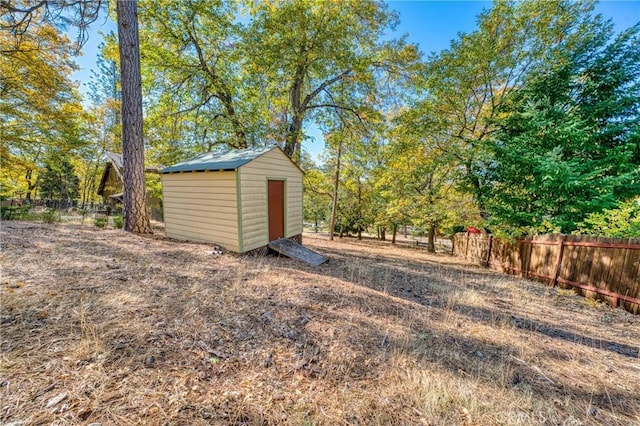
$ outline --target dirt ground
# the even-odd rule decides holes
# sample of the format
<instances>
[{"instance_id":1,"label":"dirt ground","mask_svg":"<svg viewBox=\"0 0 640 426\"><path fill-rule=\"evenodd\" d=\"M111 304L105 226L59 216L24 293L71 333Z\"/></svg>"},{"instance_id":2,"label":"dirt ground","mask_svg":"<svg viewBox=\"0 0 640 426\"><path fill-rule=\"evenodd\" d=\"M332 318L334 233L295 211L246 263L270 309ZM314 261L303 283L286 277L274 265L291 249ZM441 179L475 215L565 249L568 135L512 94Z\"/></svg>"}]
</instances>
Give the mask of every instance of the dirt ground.
<instances>
[{"instance_id":1,"label":"dirt ground","mask_svg":"<svg viewBox=\"0 0 640 426\"><path fill-rule=\"evenodd\" d=\"M448 255L430 255L424 251L350 239L336 241L305 234L304 244L331 258L327 264L314 268L280 256L246 257L230 254L214 255L211 246L171 241L89 226L4 221L1 225L0 425L74 424L128 425L132 424L177 425L233 424L352 425L392 424L397 425L523 425L640 424L640 316L584 299L568 291L466 265Z\"/></svg>"}]
</instances>

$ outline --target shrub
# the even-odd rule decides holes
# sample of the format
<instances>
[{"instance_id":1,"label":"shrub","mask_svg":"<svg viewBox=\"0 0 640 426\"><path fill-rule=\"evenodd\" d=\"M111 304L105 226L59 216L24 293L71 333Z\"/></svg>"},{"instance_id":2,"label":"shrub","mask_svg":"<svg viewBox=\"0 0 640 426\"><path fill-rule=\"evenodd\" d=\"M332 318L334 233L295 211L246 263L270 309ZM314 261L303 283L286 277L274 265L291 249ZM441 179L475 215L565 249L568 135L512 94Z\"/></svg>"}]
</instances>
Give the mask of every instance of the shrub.
<instances>
[{"instance_id":1,"label":"shrub","mask_svg":"<svg viewBox=\"0 0 640 426\"><path fill-rule=\"evenodd\" d=\"M582 233L608 237L622 238L631 237L640 237L640 198L636 199L632 199L620 204L617 208L611 209L606 209L602 212L589 214L583 222L578 224L578 231Z\"/></svg>"},{"instance_id":2,"label":"shrub","mask_svg":"<svg viewBox=\"0 0 640 426\"><path fill-rule=\"evenodd\" d=\"M54 223L60 220L57 212L53 208L41 213L41 220L46 223Z\"/></svg>"},{"instance_id":3,"label":"shrub","mask_svg":"<svg viewBox=\"0 0 640 426\"><path fill-rule=\"evenodd\" d=\"M98 217L94 219L94 224L96 227L103 228L107 225L107 218L103 217Z\"/></svg>"},{"instance_id":4,"label":"shrub","mask_svg":"<svg viewBox=\"0 0 640 426\"><path fill-rule=\"evenodd\" d=\"M1 206L1 216L2 220L24 220L28 219L30 207L28 204L24 206Z\"/></svg>"},{"instance_id":5,"label":"shrub","mask_svg":"<svg viewBox=\"0 0 640 426\"><path fill-rule=\"evenodd\" d=\"M123 224L124 224L122 216L113 216L113 224L116 229L120 229L123 228Z\"/></svg>"},{"instance_id":6,"label":"shrub","mask_svg":"<svg viewBox=\"0 0 640 426\"><path fill-rule=\"evenodd\" d=\"M463 225L455 225L452 227L452 231L455 235L455 233L464 232L465 228L465 226Z\"/></svg>"}]
</instances>

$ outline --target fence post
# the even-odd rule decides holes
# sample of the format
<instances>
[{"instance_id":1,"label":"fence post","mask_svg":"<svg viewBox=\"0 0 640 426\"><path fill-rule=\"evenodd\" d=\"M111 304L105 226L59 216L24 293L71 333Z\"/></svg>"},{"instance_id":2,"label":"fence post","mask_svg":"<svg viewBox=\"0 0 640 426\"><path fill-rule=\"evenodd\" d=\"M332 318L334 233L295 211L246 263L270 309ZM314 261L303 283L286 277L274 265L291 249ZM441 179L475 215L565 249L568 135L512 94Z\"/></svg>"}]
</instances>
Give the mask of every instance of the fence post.
<instances>
[{"instance_id":1,"label":"fence post","mask_svg":"<svg viewBox=\"0 0 640 426\"><path fill-rule=\"evenodd\" d=\"M563 234L560 239L560 244L558 256L556 262L556 268L552 284L555 288L557 286L558 282L558 278L560 273L563 255L565 245L564 244L567 236Z\"/></svg>"},{"instance_id":2,"label":"fence post","mask_svg":"<svg viewBox=\"0 0 640 426\"><path fill-rule=\"evenodd\" d=\"M490 235L489 242L488 251L486 259L486 267L490 267L490 261L492 246L493 239L493 235Z\"/></svg>"},{"instance_id":3,"label":"fence post","mask_svg":"<svg viewBox=\"0 0 640 426\"><path fill-rule=\"evenodd\" d=\"M531 267L531 260L532 260L534 244L533 245L534 238L532 235L531 240L523 240L523 247L524 245L524 241L528 241L532 242L528 244L529 249L528 251L528 255L526 261L526 268L525 265L525 258L521 256L521 268L523 271L522 273L524 278L529 278L530 275L529 275Z\"/></svg>"},{"instance_id":4,"label":"fence post","mask_svg":"<svg viewBox=\"0 0 640 426\"><path fill-rule=\"evenodd\" d=\"M616 295L612 297L611 302L611 304L613 308L617 308L618 306L619 300L616 292Z\"/></svg>"}]
</instances>

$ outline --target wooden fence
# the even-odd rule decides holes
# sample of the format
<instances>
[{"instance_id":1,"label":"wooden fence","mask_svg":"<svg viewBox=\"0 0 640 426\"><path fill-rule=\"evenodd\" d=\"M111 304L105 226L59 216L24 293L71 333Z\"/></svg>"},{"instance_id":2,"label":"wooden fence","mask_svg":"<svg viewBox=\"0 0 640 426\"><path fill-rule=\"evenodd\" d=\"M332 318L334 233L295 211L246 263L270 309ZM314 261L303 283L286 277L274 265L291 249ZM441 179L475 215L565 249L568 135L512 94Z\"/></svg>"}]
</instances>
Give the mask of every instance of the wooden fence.
<instances>
[{"instance_id":1,"label":"wooden fence","mask_svg":"<svg viewBox=\"0 0 640 426\"><path fill-rule=\"evenodd\" d=\"M486 234L456 233L453 239L453 254L498 271L535 279L563 288L573 288L585 297L592 297L608 301L615 307L620 306L635 314L640 314L640 238L608 238L580 235L563 235L559 234L535 236L531 239L522 239L515 242L502 241Z\"/></svg>"}]
</instances>

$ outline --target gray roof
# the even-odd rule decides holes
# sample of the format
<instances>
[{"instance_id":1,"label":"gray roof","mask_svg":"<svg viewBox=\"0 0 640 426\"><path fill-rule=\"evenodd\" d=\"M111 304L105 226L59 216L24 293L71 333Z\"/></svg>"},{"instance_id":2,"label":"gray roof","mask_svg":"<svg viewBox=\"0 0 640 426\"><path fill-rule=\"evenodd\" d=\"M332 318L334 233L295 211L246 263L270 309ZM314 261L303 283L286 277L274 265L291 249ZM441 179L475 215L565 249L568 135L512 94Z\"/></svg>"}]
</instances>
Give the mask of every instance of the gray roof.
<instances>
[{"instance_id":1,"label":"gray roof","mask_svg":"<svg viewBox=\"0 0 640 426\"><path fill-rule=\"evenodd\" d=\"M97 192L98 195L103 195L104 189L111 169L113 168L118 179L121 183L123 180L122 172L123 168L122 154L108 152L104 155L106 155L107 159L106 163Z\"/></svg>"},{"instance_id":2,"label":"gray roof","mask_svg":"<svg viewBox=\"0 0 640 426\"><path fill-rule=\"evenodd\" d=\"M113 168L115 172L117 177L122 184L123 180L123 173L124 169L123 162L123 158L122 154L110 152L105 152L106 159L106 163L97 192L98 195L102 195L111 169ZM145 167L145 173L151 173L158 174L162 168L162 165L157 167Z\"/></svg>"},{"instance_id":3,"label":"gray roof","mask_svg":"<svg viewBox=\"0 0 640 426\"><path fill-rule=\"evenodd\" d=\"M268 147L233 150L225 153L215 152L210 152L199 155L191 159L162 169L161 174L170 173L198 171L207 171L234 170L240 167L277 147L272 146Z\"/></svg>"},{"instance_id":4,"label":"gray roof","mask_svg":"<svg viewBox=\"0 0 640 426\"><path fill-rule=\"evenodd\" d=\"M108 152L105 154L107 158L107 161L109 161L115 166L117 170L122 170L123 168L123 159L122 154L116 153Z\"/></svg>"},{"instance_id":5,"label":"gray roof","mask_svg":"<svg viewBox=\"0 0 640 426\"><path fill-rule=\"evenodd\" d=\"M110 163L115 167L115 170L119 178L122 180L122 174L124 169L123 160L123 155L119 153L107 152L105 154L107 158L107 164ZM145 172L158 174L163 167L164 166L145 166Z\"/></svg>"}]
</instances>

